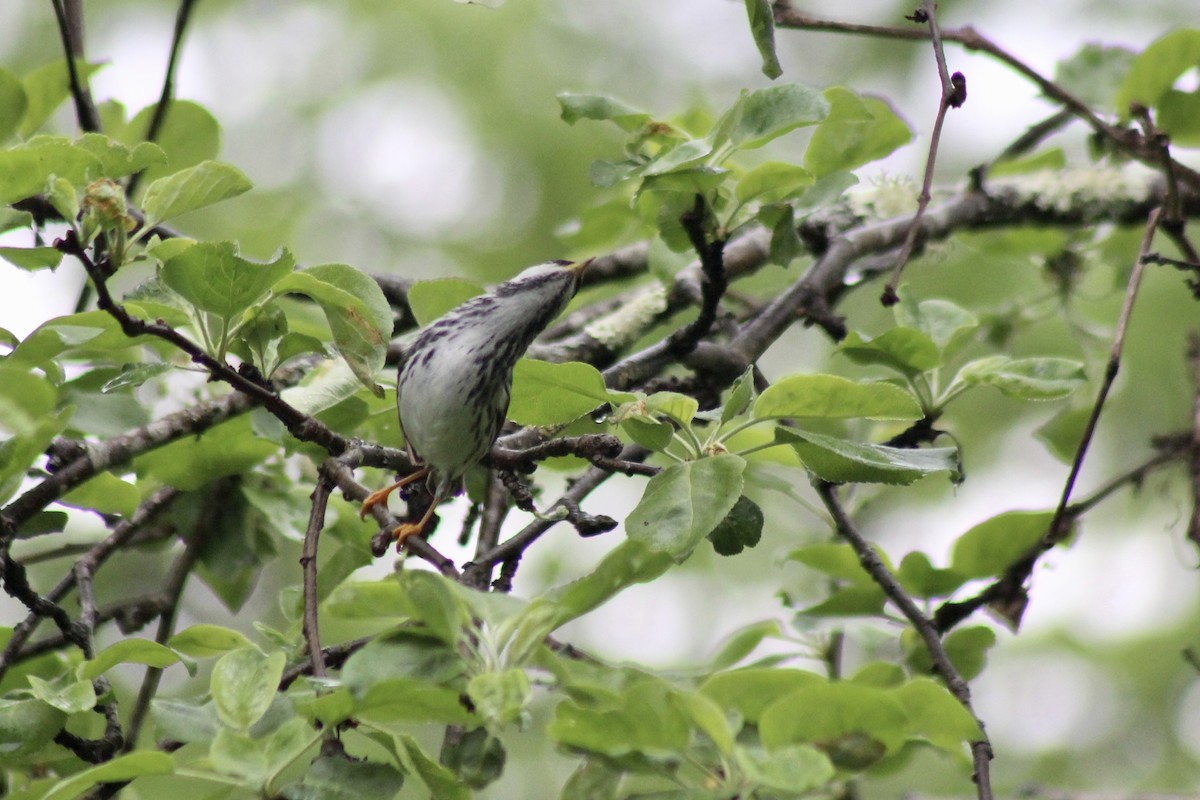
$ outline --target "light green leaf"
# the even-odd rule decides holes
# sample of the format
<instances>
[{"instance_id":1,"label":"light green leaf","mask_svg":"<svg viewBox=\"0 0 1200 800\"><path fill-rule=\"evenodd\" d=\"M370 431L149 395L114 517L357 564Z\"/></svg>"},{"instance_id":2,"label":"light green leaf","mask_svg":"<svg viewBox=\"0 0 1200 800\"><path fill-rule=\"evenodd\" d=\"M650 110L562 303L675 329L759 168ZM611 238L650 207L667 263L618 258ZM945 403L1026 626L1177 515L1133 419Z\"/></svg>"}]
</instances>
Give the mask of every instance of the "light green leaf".
<instances>
[{"instance_id":1,"label":"light green leaf","mask_svg":"<svg viewBox=\"0 0 1200 800\"><path fill-rule=\"evenodd\" d=\"M894 385L880 382L856 382L839 376L819 374L789 376L768 387L758 398L753 407L753 416L760 419L779 418L813 418L836 419L859 418L898 420L921 419L922 413L919 403L910 393Z\"/></svg>"},{"instance_id":2,"label":"light green leaf","mask_svg":"<svg viewBox=\"0 0 1200 800\"><path fill-rule=\"evenodd\" d=\"M745 4L751 31L762 59L762 71L768 78L775 79L783 73L778 60L775 47L774 18L773 6L770 0L745 0Z\"/></svg>"},{"instance_id":3,"label":"light green leaf","mask_svg":"<svg viewBox=\"0 0 1200 800\"><path fill-rule=\"evenodd\" d=\"M397 757L408 774L414 775L422 782L433 797L446 800L471 800L471 790L462 784L451 771L426 755L414 738L406 734L395 736Z\"/></svg>"},{"instance_id":4,"label":"light green leaf","mask_svg":"<svg viewBox=\"0 0 1200 800\"><path fill-rule=\"evenodd\" d=\"M813 184L814 176L808 170L792 164L771 161L758 165L739 179L735 188L735 196L739 203L745 203L752 200L761 203L776 203L797 195Z\"/></svg>"},{"instance_id":5,"label":"light green leaf","mask_svg":"<svg viewBox=\"0 0 1200 800\"><path fill-rule=\"evenodd\" d=\"M187 743L210 743L222 727L215 710L215 704L210 700L202 704L176 700L166 700L159 697L152 701L152 713L159 736Z\"/></svg>"},{"instance_id":6,"label":"light green leaf","mask_svg":"<svg viewBox=\"0 0 1200 800\"><path fill-rule=\"evenodd\" d=\"M255 648L244 648L231 651L220 658L214 666L211 678L211 691L218 715L225 724L242 731L246 730L264 714L274 699L286 660L284 652L275 652L266 657Z\"/></svg>"},{"instance_id":7,"label":"light green leaf","mask_svg":"<svg viewBox=\"0 0 1200 800\"><path fill-rule=\"evenodd\" d=\"M743 91L739 98L717 124L715 145L723 144L725 140L742 149L756 148L799 127L818 123L829 114L829 105L818 90L798 84L788 84L752 91Z\"/></svg>"},{"instance_id":8,"label":"light green leaf","mask_svg":"<svg viewBox=\"0 0 1200 800\"><path fill-rule=\"evenodd\" d=\"M348 759L342 756L321 756L311 763L300 782L285 788L284 795L293 800L386 800L393 797L403 786L405 775L388 764Z\"/></svg>"},{"instance_id":9,"label":"light green leaf","mask_svg":"<svg viewBox=\"0 0 1200 800\"><path fill-rule=\"evenodd\" d=\"M738 746L735 754L738 765L749 780L767 788L786 792L794 796L812 791L832 780L835 774L834 766L826 755L815 747L800 744L784 746L765 751Z\"/></svg>"},{"instance_id":10,"label":"light green leaf","mask_svg":"<svg viewBox=\"0 0 1200 800\"><path fill-rule=\"evenodd\" d=\"M99 173L94 177L105 177L111 179L123 177L152 165L165 163L166 155L158 145L148 142L141 142L131 148L113 139L98 133L85 133L75 142L76 146L94 155L100 162Z\"/></svg>"},{"instance_id":11,"label":"light green leaf","mask_svg":"<svg viewBox=\"0 0 1200 800\"><path fill-rule=\"evenodd\" d=\"M24 757L35 753L51 741L62 729L66 721L66 713L39 699L26 697L20 699L10 698L0 698L0 763L17 762Z\"/></svg>"},{"instance_id":12,"label":"light green leaf","mask_svg":"<svg viewBox=\"0 0 1200 800\"><path fill-rule=\"evenodd\" d=\"M698 401L691 396L669 391L662 391L649 395L644 401L647 412L652 415L664 415L681 425L690 425L695 417L699 407Z\"/></svg>"},{"instance_id":13,"label":"light green leaf","mask_svg":"<svg viewBox=\"0 0 1200 800\"><path fill-rule=\"evenodd\" d=\"M652 550L669 554L678 562L683 561L700 541L720 523L735 505L742 492L745 460L735 455L722 455L691 462L675 463L651 478L641 500L625 521L625 530L631 540L642 542Z\"/></svg>"},{"instance_id":14,"label":"light green leaf","mask_svg":"<svg viewBox=\"0 0 1200 800\"><path fill-rule=\"evenodd\" d=\"M484 288L477 283L459 278L441 278L437 279L418 281L412 284L407 295L409 305L415 319L420 326L426 326L445 314L473 297L484 293Z\"/></svg>"},{"instance_id":15,"label":"light green leaf","mask_svg":"<svg viewBox=\"0 0 1200 800\"><path fill-rule=\"evenodd\" d=\"M894 312L897 325L918 330L928 336L943 353L955 338L977 328L979 324L978 319L970 312L949 301L938 299L919 301L905 286L898 290L901 302L895 306Z\"/></svg>"},{"instance_id":16,"label":"light green leaf","mask_svg":"<svg viewBox=\"0 0 1200 800\"><path fill-rule=\"evenodd\" d=\"M650 120L650 115L632 108L617 100L605 96L568 93L559 93L557 97L561 110L561 118L570 125L582 119L601 121L611 121L625 131L634 132Z\"/></svg>"},{"instance_id":17,"label":"light green leaf","mask_svg":"<svg viewBox=\"0 0 1200 800\"><path fill-rule=\"evenodd\" d=\"M133 638L120 641L102 650L94 659L81 663L76 669L77 677L90 680L102 674L117 664L126 663L135 663L157 668L164 668L180 661L179 654L170 648L149 640L137 638Z\"/></svg>"},{"instance_id":18,"label":"light green leaf","mask_svg":"<svg viewBox=\"0 0 1200 800\"><path fill-rule=\"evenodd\" d=\"M951 480L956 480L960 474L958 449L954 448L928 448L920 449L902 448L860 443L779 426L776 430L776 440L792 446L806 467L820 478L833 483L855 483L859 482L907 485L927 475L943 471L951 472Z\"/></svg>"},{"instance_id":19,"label":"light green leaf","mask_svg":"<svg viewBox=\"0 0 1200 800\"><path fill-rule=\"evenodd\" d=\"M0 430L12 434L28 433L37 429L41 421L54 410L57 401L58 392L46 377L31 371L19 363L0 363Z\"/></svg>"},{"instance_id":20,"label":"light green leaf","mask_svg":"<svg viewBox=\"0 0 1200 800\"><path fill-rule=\"evenodd\" d=\"M970 578L986 578L998 575L1031 550L1047 532L1054 513L1047 511L1034 512L1022 511L1010 511L993 517L973 527L958 538L953 546L950 568Z\"/></svg>"},{"instance_id":21,"label":"light green leaf","mask_svg":"<svg viewBox=\"0 0 1200 800\"><path fill-rule=\"evenodd\" d=\"M749 367L731 386L728 399L722 407L720 419L722 425L745 413L749 407L755 395L754 376L754 367Z\"/></svg>"},{"instance_id":22,"label":"light green leaf","mask_svg":"<svg viewBox=\"0 0 1200 800\"><path fill-rule=\"evenodd\" d=\"M65 137L57 136L39 135L19 145L0 151L0 204L7 205L38 194L44 190L51 175L55 175L77 186L82 186L101 171L101 161L84 149L77 147Z\"/></svg>"},{"instance_id":23,"label":"light green leaf","mask_svg":"<svg viewBox=\"0 0 1200 800\"><path fill-rule=\"evenodd\" d=\"M63 255L58 249L50 246L32 247L7 247L0 247L0 257L17 267L31 272L46 269L55 269L61 261Z\"/></svg>"},{"instance_id":24,"label":"light green leaf","mask_svg":"<svg viewBox=\"0 0 1200 800\"><path fill-rule=\"evenodd\" d=\"M443 725L478 725L482 720L463 705L461 689L439 685L417 678L390 678L376 682L355 702L354 713L355 718L378 723L435 723Z\"/></svg>"},{"instance_id":25,"label":"light green leaf","mask_svg":"<svg viewBox=\"0 0 1200 800\"><path fill-rule=\"evenodd\" d=\"M212 765L218 772L244 779L256 786L263 784L280 770L296 759L312 744L315 737L309 726L302 719L292 718L285 722L265 737L256 738L229 728L220 728L211 743L208 754Z\"/></svg>"},{"instance_id":26,"label":"light green leaf","mask_svg":"<svg viewBox=\"0 0 1200 800\"><path fill-rule=\"evenodd\" d=\"M413 609L426 624L431 632L448 645L455 645L460 639L470 618L466 606L441 576L431 572L411 570L403 573L399 579Z\"/></svg>"},{"instance_id":27,"label":"light green leaf","mask_svg":"<svg viewBox=\"0 0 1200 800\"><path fill-rule=\"evenodd\" d=\"M1130 104L1137 103L1149 108L1156 108L1185 72L1200 66L1200 29L1179 29L1166 34L1151 44L1135 58L1118 91L1115 100L1116 110L1123 120L1130 119Z\"/></svg>"},{"instance_id":28,"label":"light green leaf","mask_svg":"<svg viewBox=\"0 0 1200 800\"><path fill-rule=\"evenodd\" d=\"M27 105L19 130L21 137L28 137L41 127L56 109L69 97L70 85L68 66L65 59L46 64L28 73L23 80L23 93L27 101ZM81 60L76 60L76 70L81 80L85 81L103 65L89 64Z\"/></svg>"},{"instance_id":29,"label":"light green leaf","mask_svg":"<svg viewBox=\"0 0 1200 800\"><path fill-rule=\"evenodd\" d=\"M46 703L67 714L73 714L89 711L96 706L97 696L91 680L81 680L69 681L64 677L52 682L30 674L27 678L34 695Z\"/></svg>"},{"instance_id":30,"label":"light green leaf","mask_svg":"<svg viewBox=\"0 0 1200 800\"><path fill-rule=\"evenodd\" d=\"M41 800L71 800L83 793L86 789L101 783L118 783L132 780L139 777L155 775L166 775L174 773L174 762L169 754L153 750L144 750L117 756L111 760L77 773L58 782Z\"/></svg>"},{"instance_id":31,"label":"light green leaf","mask_svg":"<svg viewBox=\"0 0 1200 800\"><path fill-rule=\"evenodd\" d=\"M660 452L670 445L674 438L674 427L667 421L656 421L648 417L634 416L628 416L620 421L621 428L625 431L634 442L653 451Z\"/></svg>"},{"instance_id":32,"label":"light green leaf","mask_svg":"<svg viewBox=\"0 0 1200 800\"><path fill-rule=\"evenodd\" d=\"M707 735L723 756L730 755L734 747L734 733L721 707L714 701L704 694L688 692L678 695L679 700L688 713L696 727Z\"/></svg>"},{"instance_id":33,"label":"light green leaf","mask_svg":"<svg viewBox=\"0 0 1200 800\"><path fill-rule=\"evenodd\" d=\"M168 645L171 649L193 657L202 658L215 656L234 650L253 646L243 634L235 630L221 626L209 624L195 624L177 633L168 640Z\"/></svg>"},{"instance_id":34,"label":"light green leaf","mask_svg":"<svg viewBox=\"0 0 1200 800\"><path fill-rule=\"evenodd\" d=\"M715 674L701 685L700 691L723 707L737 712L749 723L757 723L763 711L776 700L802 687L825 681L823 677L813 672L789 668L751 667Z\"/></svg>"},{"instance_id":35,"label":"light green leaf","mask_svg":"<svg viewBox=\"0 0 1200 800\"><path fill-rule=\"evenodd\" d=\"M557 800L618 800L620 785L624 772L606 759L600 758L588 758L581 763L567 780Z\"/></svg>"},{"instance_id":36,"label":"light green leaf","mask_svg":"<svg viewBox=\"0 0 1200 800\"><path fill-rule=\"evenodd\" d=\"M167 161L164 165L155 165L147 168L142 176L144 187L163 177L217 157L220 141L220 128L215 118L202 106L187 100L173 99L170 103L165 120L154 142L166 153ZM136 114L122 134L122 139L131 146L146 140L150 122L157 104L145 107Z\"/></svg>"},{"instance_id":37,"label":"light green leaf","mask_svg":"<svg viewBox=\"0 0 1200 800\"><path fill-rule=\"evenodd\" d=\"M199 242L167 260L162 267L161 276L164 283L197 308L228 320L245 311L265 297L270 289L294 269L294 259L285 251L274 261L267 263L253 262L239 257L236 244L229 242Z\"/></svg>"},{"instance_id":38,"label":"light green leaf","mask_svg":"<svg viewBox=\"0 0 1200 800\"><path fill-rule=\"evenodd\" d=\"M994 386L1007 396L1023 400L1050 400L1066 397L1087 381L1082 362L1069 359L1050 357L1012 359L1002 356L994 356L970 362L960 370L955 380L969 384Z\"/></svg>"},{"instance_id":39,"label":"light green leaf","mask_svg":"<svg viewBox=\"0 0 1200 800\"><path fill-rule=\"evenodd\" d=\"M878 98L860 96L843 87L832 87L823 92L830 109L828 115L814 131L805 156L805 167L818 178L841 171L849 171L886 156L912 139L912 132L908 126L885 101Z\"/></svg>"},{"instance_id":40,"label":"light green leaf","mask_svg":"<svg viewBox=\"0 0 1200 800\"><path fill-rule=\"evenodd\" d=\"M570 422L590 412L611 399L601 374L594 366L579 362L555 363L522 358L514 367L512 396L507 417L521 425L547 426Z\"/></svg>"},{"instance_id":41,"label":"light green leaf","mask_svg":"<svg viewBox=\"0 0 1200 800\"><path fill-rule=\"evenodd\" d=\"M340 264L327 264L288 274L271 288L275 294L296 293L307 295L320 305L326 316L338 351L361 382L377 396L382 396L382 390L375 384L375 377L382 369L393 325L391 310L378 284L364 273L348 265Z\"/></svg>"},{"instance_id":42,"label":"light green leaf","mask_svg":"<svg viewBox=\"0 0 1200 800\"><path fill-rule=\"evenodd\" d=\"M139 476L149 476L164 483L189 491L198 489L218 478L245 472L277 451L278 447L271 442L253 437L249 417L243 416L213 427L199 437L185 437L135 459L135 468Z\"/></svg>"},{"instance_id":43,"label":"light green leaf","mask_svg":"<svg viewBox=\"0 0 1200 800\"><path fill-rule=\"evenodd\" d=\"M1034 435L1045 444L1048 450L1063 463L1071 464L1083 437L1087 423L1093 412L1091 407L1080 406L1075 408L1065 408L1036 430Z\"/></svg>"},{"instance_id":44,"label":"light green leaf","mask_svg":"<svg viewBox=\"0 0 1200 800\"><path fill-rule=\"evenodd\" d=\"M687 745L691 726L682 702L664 682L646 678L630 686L610 700L591 707L575 701L565 701L556 706L554 716L546 729L547 734L562 746L615 757L638 753L652 759L678 759Z\"/></svg>"},{"instance_id":45,"label":"light green leaf","mask_svg":"<svg viewBox=\"0 0 1200 800\"><path fill-rule=\"evenodd\" d=\"M766 707L759 720L759 730L762 742L769 749L800 743L820 743L825 746L847 736L862 735L882 744L888 753L897 750L906 738L909 722L905 708L889 691L853 683L818 681L802 687L776 700Z\"/></svg>"},{"instance_id":46,"label":"light green leaf","mask_svg":"<svg viewBox=\"0 0 1200 800\"><path fill-rule=\"evenodd\" d=\"M933 566L926 554L920 551L914 551L905 555L896 574L905 589L916 597L927 599L947 596L955 591L966 582L967 577L951 569L940 569Z\"/></svg>"},{"instance_id":47,"label":"light green leaf","mask_svg":"<svg viewBox=\"0 0 1200 800\"><path fill-rule=\"evenodd\" d=\"M837 349L856 364L885 366L905 375L915 375L942 366L941 354L936 344L923 332L908 327L895 327L872 339L866 341L856 332L850 332Z\"/></svg>"},{"instance_id":48,"label":"light green leaf","mask_svg":"<svg viewBox=\"0 0 1200 800\"><path fill-rule=\"evenodd\" d=\"M967 709L943 686L927 678L916 678L892 691L892 695L901 703L908 715L911 734L923 736L936 746L951 753L962 753L964 743L981 739L983 734L978 724Z\"/></svg>"},{"instance_id":49,"label":"light green leaf","mask_svg":"<svg viewBox=\"0 0 1200 800\"><path fill-rule=\"evenodd\" d=\"M532 696L529 680L524 670L517 667L497 672L486 672L475 675L468 681L466 690L475 708L475 712L492 724L505 724L519 720Z\"/></svg>"},{"instance_id":50,"label":"light green leaf","mask_svg":"<svg viewBox=\"0 0 1200 800\"><path fill-rule=\"evenodd\" d=\"M0 69L0 143L7 141L16 131L25 115L29 104L22 82L18 77L8 70Z\"/></svg>"},{"instance_id":51,"label":"light green leaf","mask_svg":"<svg viewBox=\"0 0 1200 800\"><path fill-rule=\"evenodd\" d=\"M150 183L142 196L141 203L146 216L146 227L150 228L164 221L244 193L252 188L252 184L242 171L228 164L212 161L205 161L199 164L179 171Z\"/></svg>"},{"instance_id":52,"label":"light green leaf","mask_svg":"<svg viewBox=\"0 0 1200 800\"><path fill-rule=\"evenodd\" d=\"M812 617L841 617L878 616L882 614L887 598L881 588L874 584L864 584L836 588L830 591L827 597L818 603L803 608L799 613Z\"/></svg>"},{"instance_id":53,"label":"light green leaf","mask_svg":"<svg viewBox=\"0 0 1200 800\"><path fill-rule=\"evenodd\" d=\"M988 651L996 644L996 634L991 628L984 626L958 627L946 636L943 643L947 655L964 680L969 681L981 674L986 664ZM927 646L913 630L909 629L902 634L901 642L906 652L905 660L914 673L932 675L935 671Z\"/></svg>"},{"instance_id":54,"label":"light green leaf","mask_svg":"<svg viewBox=\"0 0 1200 800\"><path fill-rule=\"evenodd\" d=\"M858 555L850 545L845 543L823 542L802 547L789 553L787 558L803 564L835 579L861 585L870 584L874 581L861 565ZM877 550L878 555L888 569L892 572L892 567L886 553Z\"/></svg>"},{"instance_id":55,"label":"light green leaf","mask_svg":"<svg viewBox=\"0 0 1200 800\"><path fill-rule=\"evenodd\" d=\"M105 472L97 475L60 498L58 502L69 507L94 510L100 513L128 516L132 514L140 503L141 496L137 486L126 482L111 473Z\"/></svg>"}]
</instances>

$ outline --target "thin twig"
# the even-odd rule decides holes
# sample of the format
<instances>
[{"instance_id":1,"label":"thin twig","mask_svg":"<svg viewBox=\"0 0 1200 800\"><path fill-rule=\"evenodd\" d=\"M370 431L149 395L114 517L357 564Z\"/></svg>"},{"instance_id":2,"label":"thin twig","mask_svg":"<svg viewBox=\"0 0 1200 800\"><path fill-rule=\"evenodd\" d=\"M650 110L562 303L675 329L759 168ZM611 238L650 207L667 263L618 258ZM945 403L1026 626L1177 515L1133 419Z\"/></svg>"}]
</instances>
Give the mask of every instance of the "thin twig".
<instances>
[{"instance_id":1,"label":"thin twig","mask_svg":"<svg viewBox=\"0 0 1200 800\"><path fill-rule=\"evenodd\" d=\"M1072 528L1073 516L1069 513L1071 496L1109 393L1115 381L1132 312L1146 263L1145 256L1149 251L1159 223L1161 209L1156 208L1150 214L1117 321L1103 379L1054 514L1045 534L1026 554L1007 569L1003 575L972 599L942 604L934 618L940 631L947 631L985 603L1015 627L1019 626L1028 598L1026 584L1041 556L1065 538Z\"/></svg>"},{"instance_id":2,"label":"thin twig","mask_svg":"<svg viewBox=\"0 0 1200 800\"><path fill-rule=\"evenodd\" d=\"M982 738L971 743L975 769L974 777L979 800L992 800L989 772L992 750L985 733L983 723L974 712L968 685L951 661L933 621L922 612L850 519L837 496L837 486L821 480L816 485L816 491L832 517L837 533L852 546L862 566L914 628L926 646L934 669L941 677L952 694L978 723Z\"/></svg>"},{"instance_id":3,"label":"thin twig","mask_svg":"<svg viewBox=\"0 0 1200 800\"><path fill-rule=\"evenodd\" d=\"M921 192L918 196L918 207L899 253L891 276L882 293L881 301L886 306L895 305L899 300L896 290L904 267L910 258L916 246L922 218L931 200L934 172L943 124L949 109L961 107L966 99L966 81L962 73L955 72L952 76L948 69L936 15L936 2L932 0L922 0L921 12L915 17L917 21L923 20L928 26L941 86L941 94L930 141Z\"/></svg>"},{"instance_id":4,"label":"thin twig","mask_svg":"<svg viewBox=\"0 0 1200 800\"><path fill-rule=\"evenodd\" d=\"M300 560L303 576L303 620L302 629L312 667L312 674L318 678L326 677L326 669L320 643L318 612L318 587L317 566L318 542L324 523L329 495L335 485L324 465L311 496L311 507Z\"/></svg>"},{"instance_id":5,"label":"thin twig","mask_svg":"<svg viewBox=\"0 0 1200 800\"><path fill-rule=\"evenodd\" d=\"M78 62L84 61L84 30L82 0L52 0L57 22L65 53L71 94L76 110L76 118L81 130L88 132L98 132L102 129L99 115L87 85L79 73Z\"/></svg>"}]
</instances>

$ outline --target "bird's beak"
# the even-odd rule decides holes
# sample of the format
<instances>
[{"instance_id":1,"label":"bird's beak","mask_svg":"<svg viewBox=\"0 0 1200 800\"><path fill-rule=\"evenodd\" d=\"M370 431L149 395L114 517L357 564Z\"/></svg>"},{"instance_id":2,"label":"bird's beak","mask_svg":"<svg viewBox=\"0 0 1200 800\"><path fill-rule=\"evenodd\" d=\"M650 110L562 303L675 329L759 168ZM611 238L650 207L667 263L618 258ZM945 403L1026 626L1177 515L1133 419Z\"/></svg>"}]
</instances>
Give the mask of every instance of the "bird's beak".
<instances>
[{"instance_id":1,"label":"bird's beak","mask_svg":"<svg viewBox=\"0 0 1200 800\"><path fill-rule=\"evenodd\" d=\"M574 263L565 268L573 273L574 277L575 288L578 289L582 281L585 272L588 267L594 260L594 258L590 258L583 261Z\"/></svg>"}]
</instances>

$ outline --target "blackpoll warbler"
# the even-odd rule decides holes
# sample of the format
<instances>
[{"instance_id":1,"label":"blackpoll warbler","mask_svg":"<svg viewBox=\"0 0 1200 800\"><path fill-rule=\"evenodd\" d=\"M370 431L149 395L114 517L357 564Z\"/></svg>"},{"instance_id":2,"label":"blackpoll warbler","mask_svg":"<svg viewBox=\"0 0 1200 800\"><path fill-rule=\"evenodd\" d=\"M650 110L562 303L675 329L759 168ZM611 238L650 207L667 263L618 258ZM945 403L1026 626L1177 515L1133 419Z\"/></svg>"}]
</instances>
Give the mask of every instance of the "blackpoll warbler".
<instances>
[{"instance_id":1,"label":"blackpoll warbler","mask_svg":"<svg viewBox=\"0 0 1200 800\"><path fill-rule=\"evenodd\" d=\"M397 406L408 451L421 468L389 487L370 494L361 508L362 517L396 489L426 477L433 492L433 501L418 523L406 523L393 530L398 550L410 536L422 533L437 504L459 492L464 474L488 453L504 422L509 407L513 367L532 342L565 307L576 292L588 261L577 263L555 261L528 268L514 278L458 306L421 331L400 362L397 386Z\"/></svg>"}]
</instances>

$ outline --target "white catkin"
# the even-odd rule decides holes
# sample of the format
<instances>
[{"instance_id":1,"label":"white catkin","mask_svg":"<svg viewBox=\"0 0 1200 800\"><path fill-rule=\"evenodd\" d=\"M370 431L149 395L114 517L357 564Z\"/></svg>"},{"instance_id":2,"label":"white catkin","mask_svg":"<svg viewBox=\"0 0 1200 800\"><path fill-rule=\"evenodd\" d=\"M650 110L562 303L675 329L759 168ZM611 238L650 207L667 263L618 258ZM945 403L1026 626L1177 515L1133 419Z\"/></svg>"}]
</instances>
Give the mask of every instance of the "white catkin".
<instances>
[{"instance_id":1,"label":"white catkin","mask_svg":"<svg viewBox=\"0 0 1200 800\"><path fill-rule=\"evenodd\" d=\"M989 181L990 186L1010 189L1031 200L1038 208L1062 213L1072 209L1094 205L1102 206L1121 201L1135 201L1145 196L1153 176L1151 172L1127 168L1088 167L1059 170L1046 170Z\"/></svg>"},{"instance_id":2,"label":"white catkin","mask_svg":"<svg viewBox=\"0 0 1200 800\"><path fill-rule=\"evenodd\" d=\"M640 292L632 299L611 313L600 318L585 327L584 332L591 337L611 350L619 350L631 344L642 336L658 315L667 308L667 293L663 286L657 282Z\"/></svg>"}]
</instances>

